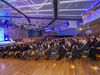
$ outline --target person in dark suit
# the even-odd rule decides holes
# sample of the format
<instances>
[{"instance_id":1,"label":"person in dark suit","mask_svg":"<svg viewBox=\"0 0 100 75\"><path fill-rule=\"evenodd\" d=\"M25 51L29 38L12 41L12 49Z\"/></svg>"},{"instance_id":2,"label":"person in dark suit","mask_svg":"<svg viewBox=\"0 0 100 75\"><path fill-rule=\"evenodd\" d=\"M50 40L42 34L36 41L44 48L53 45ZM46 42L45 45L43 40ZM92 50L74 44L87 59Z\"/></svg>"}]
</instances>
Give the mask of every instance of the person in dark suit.
<instances>
[{"instance_id":1,"label":"person in dark suit","mask_svg":"<svg viewBox=\"0 0 100 75\"><path fill-rule=\"evenodd\" d=\"M60 43L59 44L58 52L59 58L58 56L57 60L61 60L65 55L66 53L66 49L64 48L64 44Z\"/></svg>"},{"instance_id":2,"label":"person in dark suit","mask_svg":"<svg viewBox=\"0 0 100 75\"><path fill-rule=\"evenodd\" d=\"M95 44L95 48L100 47L100 37L97 37L97 42Z\"/></svg>"},{"instance_id":3,"label":"person in dark suit","mask_svg":"<svg viewBox=\"0 0 100 75\"><path fill-rule=\"evenodd\" d=\"M100 54L100 50L96 49L100 47L100 37L97 37L97 41L95 45L95 48L96 54Z\"/></svg>"},{"instance_id":4,"label":"person in dark suit","mask_svg":"<svg viewBox=\"0 0 100 75\"><path fill-rule=\"evenodd\" d=\"M94 37L89 46L90 47L89 52L89 56L90 60L92 60L96 61L96 56L95 45L97 41L96 37L95 39Z\"/></svg>"}]
</instances>

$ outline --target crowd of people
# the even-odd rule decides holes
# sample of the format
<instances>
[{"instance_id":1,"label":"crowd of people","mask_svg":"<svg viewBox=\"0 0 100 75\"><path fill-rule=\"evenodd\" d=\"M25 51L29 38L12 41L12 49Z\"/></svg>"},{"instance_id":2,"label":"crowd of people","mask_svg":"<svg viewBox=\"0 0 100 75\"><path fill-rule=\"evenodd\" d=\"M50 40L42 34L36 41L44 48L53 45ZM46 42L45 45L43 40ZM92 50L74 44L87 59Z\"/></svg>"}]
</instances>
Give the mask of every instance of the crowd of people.
<instances>
[{"instance_id":1,"label":"crowd of people","mask_svg":"<svg viewBox=\"0 0 100 75\"><path fill-rule=\"evenodd\" d=\"M39 60L41 58L45 58L47 60L51 60L49 59L55 58L56 60L60 60L65 57L68 57L72 59L73 60L78 59L76 58L81 58L82 54L86 52L87 52L87 57L92 60L96 60L96 53L95 51L97 47L100 47L100 34L96 35L84 36L68 37L62 37L64 38L56 37L58 38L54 37L45 37L32 39L32 38L28 41L30 42L22 41L19 43L18 43L11 45L4 46L0 47L0 58L17 58L24 59L33 58L35 60Z\"/></svg>"}]
</instances>

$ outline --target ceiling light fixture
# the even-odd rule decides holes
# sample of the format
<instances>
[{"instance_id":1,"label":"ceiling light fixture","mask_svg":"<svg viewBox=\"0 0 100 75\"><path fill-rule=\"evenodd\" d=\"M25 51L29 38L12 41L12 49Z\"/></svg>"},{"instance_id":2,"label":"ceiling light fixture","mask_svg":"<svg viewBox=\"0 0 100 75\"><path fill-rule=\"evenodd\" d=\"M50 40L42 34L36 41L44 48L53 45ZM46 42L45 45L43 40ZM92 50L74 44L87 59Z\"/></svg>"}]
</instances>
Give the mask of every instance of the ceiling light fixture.
<instances>
[{"instance_id":1,"label":"ceiling light fixture","mask_svg":"<svg viewBox=\"0 0 100 75\"><path fill-rule=\"evenodd\" d=\"M17 6L17 8L23 8L28 7L33 7L34 6L35 7L41 5L45 6L46 5L51 5L53 3L48 2L50 3L41 4L37 4L35 5L29 4L22 6ZM32 8L32 9L33 9L34 8Z\"/></svg>"},{"instance_id":2,"label":"ceiling light fixture","mask_svg":"<svg viewBox=\"0 0 100 75\"><path fill-rule=\"evenodd\" d=\"M5 1L11 2L15 2L17 0L7 0Z\"/></svg>"},{"instance_id":3,"label":"ceiling light fixture","mask_svg":"<svg viewBox=\"0 0 100 75\"><path fill-rule=\"evenodd\" d=\"M45 16L54 16L51 14L29 14L31 17L31 15L36 16L42 16L40 15Z\"/></svg>"},{"instance_id":4,"label":"ceiling light fixture","mask_svg":"<svg viewBox=\"0 0 100 75\"><path fill-rule=\"evenodd\" d=\"M60 4L67 3L79 2L83 2L90 1L95 1L93 0L75 0L71 1L61 1L59 2Z\"/></svg>"},{"instance_id":5,"label":"ceiling light fixture","mask_svg":"<svg viewBox=\"0 0 100 75\"><path fill-rule=\"evenodd\" d=\"M23 0L28 4L26 5L31 5L32 2L32 6L29 7L33 9L33 7L38 15L38 10L43 7L46 3L48 3L49 0L45 0L40 4L38 4L31 0L29 0L31 3L28 2L28 0Z\"/></svg>"},{"instance_id":6,"label":"ceiling light fixture","mask_svg":"<svg viewBox=\"0 0 100 75\"><path fill-rule=\"evenodd\" d=\"M59 9L59 11L86 11L88 9Z\"/></svg>"},{"instance_id":7,"label":"ceiling light fixture","mask_svg":"<svg viewBox=\"0 0 100 75\"><path fill-rule=\"evenodd\" d=\"M38 4L33 1L34 0L29 0L31 3L32 1L32 3L35 7L36 10L37 8L37 10L44 6L43 4L47 3L48 1L49 0L45 0L41 3L42 5L35 6L37 5Z\"/></svg>"},{"instance_id":8,"label":"ceiling light fixture","mask_svg":"<svg viewBox=\"0 0 100 75\"><path fill-rule=\"evenodd\" d=\"M52 12L54 10L38 10L38 12ZM27 11L27 10L22 11L25 13L31 12L35 12L37 11L31 10ZM14 11L12 12L16 12L18 11Z\"/></svg>"},{"instance_id":9,"label":"ceiling light fixture","mask_svg":"<svg viewBox=\"0 0 100 75\"><path fill-rule=\"evenodd\" d=\"M58 15L61 16L80 16L81 18L81 15L75 15L67 14L65 15Z\"/></svg>"}]
</instances>

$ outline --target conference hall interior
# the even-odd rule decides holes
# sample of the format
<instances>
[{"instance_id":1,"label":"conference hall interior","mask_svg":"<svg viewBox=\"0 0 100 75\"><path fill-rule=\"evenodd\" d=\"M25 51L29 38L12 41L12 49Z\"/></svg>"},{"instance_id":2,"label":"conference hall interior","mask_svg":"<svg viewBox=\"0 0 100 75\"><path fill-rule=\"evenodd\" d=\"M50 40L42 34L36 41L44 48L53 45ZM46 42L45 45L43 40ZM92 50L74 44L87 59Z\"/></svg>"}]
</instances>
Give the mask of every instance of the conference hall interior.
<instances>
[{"instance_id":1,"label":"conference hall interior","mask_svg":"<svg viewBox=\"0 0 100 75\"><path fill-rule=\"evenodd\" d=\"M100 0L0 0L0 75L100 75Z\"/></svg>"}]
</instances>

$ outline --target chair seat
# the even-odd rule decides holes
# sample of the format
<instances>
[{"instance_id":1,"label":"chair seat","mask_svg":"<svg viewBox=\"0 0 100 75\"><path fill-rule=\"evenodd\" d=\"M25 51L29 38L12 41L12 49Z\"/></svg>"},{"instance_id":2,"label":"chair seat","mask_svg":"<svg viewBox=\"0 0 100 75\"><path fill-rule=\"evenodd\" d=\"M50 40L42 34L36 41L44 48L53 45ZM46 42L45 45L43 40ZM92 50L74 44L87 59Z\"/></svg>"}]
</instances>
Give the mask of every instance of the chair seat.
<instances>
[{"instance_id":1,"label":"chair seat","mask_svg":"<svg viewBox=\"0 0 100 75\"><path fill-rule=\"evenodd\" d=\"M67 52L68 55L72 54L70 53L72 52Z\"/></svg>"},{"instance_id":2,"label":"chair seat","mask_svg":"<svg viewBox=\"0 0 100 75\"><path fill-rule=\"evenodd\" d=\"M55 52L50 53L53 55L54 55L57 53Z\"/></svg>"}]
</instances>

